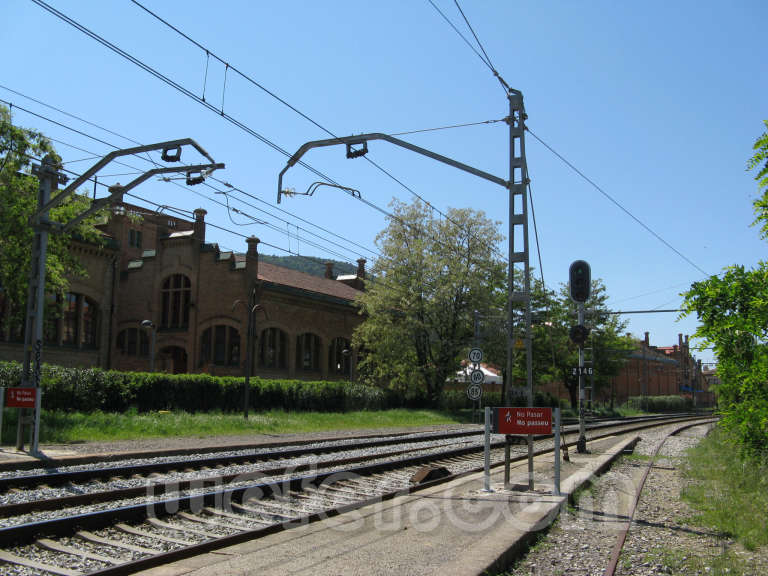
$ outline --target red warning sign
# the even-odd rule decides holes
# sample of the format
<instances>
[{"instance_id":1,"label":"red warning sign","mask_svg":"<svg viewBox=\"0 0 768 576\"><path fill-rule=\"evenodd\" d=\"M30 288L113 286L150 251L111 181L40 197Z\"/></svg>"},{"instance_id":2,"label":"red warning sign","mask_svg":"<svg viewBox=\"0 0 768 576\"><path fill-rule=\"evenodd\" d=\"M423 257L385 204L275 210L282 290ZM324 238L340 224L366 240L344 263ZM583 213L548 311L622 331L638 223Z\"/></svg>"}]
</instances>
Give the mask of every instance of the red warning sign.
<instances>
[{"instance_id":1,"label":"red warning sign","mask_svg":"<svg viewBox=\"0 0 768 576\"><path fill-rule=\"evenodd\" d=\"M544 434L552 434L552 409L535 407L527 408L507 407L507 408L494 408L493 429L494 433L513 435Z\"/></svg>"},{"instance_id":2,"label":"red warning sign","mask_svg":"<svg viewBox=\"0 0 768 576\"><path fill-rule=\"evenodd\" d=\"M34 408L36 398L37 388L33 387L12 387L6 389L6 394L5 403L6 407L23 408Z\"/></svg>"}]
</instances>

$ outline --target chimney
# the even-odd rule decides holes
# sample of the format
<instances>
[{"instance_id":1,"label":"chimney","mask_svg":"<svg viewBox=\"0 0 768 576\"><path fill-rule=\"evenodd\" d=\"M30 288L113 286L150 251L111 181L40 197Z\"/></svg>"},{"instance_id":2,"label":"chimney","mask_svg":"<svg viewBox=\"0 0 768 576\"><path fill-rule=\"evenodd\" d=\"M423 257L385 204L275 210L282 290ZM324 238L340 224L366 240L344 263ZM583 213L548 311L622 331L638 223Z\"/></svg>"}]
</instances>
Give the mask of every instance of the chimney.
<instances>
[{"instance_id":1,"label":"chimney","mask_svg":"<svg viewBox=\"0 0 768 576\"><path fill-rule=\"evenodd\" d=\"M193 225L194 237L201 243L205 243L205 231L206 227L205 222L205 216L207 213L206 209L199 208L194 210L194 217L195 219Z\"/></svg>"},{"instance_id":2,"label":"chimney","mask_svg":"<svg viewBox=\"0 0 768 576\"><path fill-rule=\"evenodd\" d=\"M678 335L678 345L681 350L683 347L683 336L680 332Z\"/></svg>"},{"instance_id":3,"label":"chimney","mask_svg":"<svg viewBox=\"0 0 768 576\"><path fill-rule=\"evenodd\" d=\"M649 347L649 332L646 331L644 334L644 342L646 347Z\"/></svg>"},{"instance_id":4,"label":"chimney","mask_svg":"<svg viewBox=\"0 0 768 576\"><path fill-rule=\"evenodd\" d=\"M333 264L333 262L328 261L330 262L325 262L325 278L328 279L334 279Z\"/></svg>"},{"instance_id":5,"label":"chimney","mask_svg":"<svg viewBox=\"0 0 768 576\"><path fill-rule=\"evenodd\" d=\"M246 257L246 270L254 270L253 278L258 278L258 262L259 264L258 245L260 242L259 238L252 236L246 239L247 245L248 245Z\"/></svg>"},{"instance_id":6,"label":"chimney","mask_svg":"<svg viewBox=\"0 0 768 576\"><path fill-rule=\"evenodd\" d=\"M366 259L362 258L361 258L357 260L358 267L357 272L357 277L361 279L365 279L365 269Z\"/></svg>"}]
</instances>

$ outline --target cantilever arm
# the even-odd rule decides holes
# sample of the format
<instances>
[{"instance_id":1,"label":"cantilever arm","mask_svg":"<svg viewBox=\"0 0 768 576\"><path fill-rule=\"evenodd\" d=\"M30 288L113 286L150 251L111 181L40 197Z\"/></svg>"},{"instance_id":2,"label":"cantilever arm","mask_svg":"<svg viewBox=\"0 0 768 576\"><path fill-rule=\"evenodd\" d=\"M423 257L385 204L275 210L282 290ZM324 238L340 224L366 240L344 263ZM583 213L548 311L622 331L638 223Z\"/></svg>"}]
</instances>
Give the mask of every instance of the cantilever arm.
<instances>
[{"instance_id":1,"label":"cantilever arm","mask_svg":"<svg viewBox=\"0 0 768 576\"><path fill-rule=\"evenodd\" d=\"M509 188L511 182L452 159L383 133L370 133L359 135L313 141L303 144L288 161L284 169L279 173L278 182L278 198L276 202L280 203L282 192L282 178L286 171L293 166L311 149L342 144L349 145L361 144L373 140L383 140L398 146L428 157L497 184L505 188Z\"/></svg>"},{"instance_id":2,"label":"cantilever arm","mask_svg":"<svg viewBox=\"0 0 768 576\"><path fill-rule=\"evenodd\" d=\"M196 141L190 138L185 138L176 140L113 151L109 153L92 167L80 176L54 197L43 207L39 210L35 217L47 212L61 203L92 176L113 160L119 157L147 152L157 150L167 150L177 148L186 145L192 145L199 153L205 157L213 164L214 160ZM175 171L183 171L187 168L182 168Z\"/></svg>"}]
</instances>

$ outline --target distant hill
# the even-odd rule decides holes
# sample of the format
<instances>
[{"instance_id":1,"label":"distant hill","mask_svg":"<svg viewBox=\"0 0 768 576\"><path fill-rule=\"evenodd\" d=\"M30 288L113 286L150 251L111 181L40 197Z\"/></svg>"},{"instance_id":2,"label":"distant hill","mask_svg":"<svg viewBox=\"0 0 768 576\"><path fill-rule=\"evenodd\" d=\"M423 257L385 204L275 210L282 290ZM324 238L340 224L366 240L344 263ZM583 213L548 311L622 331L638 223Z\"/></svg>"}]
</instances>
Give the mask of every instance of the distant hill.
<instances>
[{"instance_id":1,"label":"distant hill","mask_svg":"<svg viewBox=\"0 0 768 576\"><path fill-rule=\"evenodd\" d=\"M324 259L306 256L281 256L260 254L259 257L261 261L291 269L297 270L314 276L325 277L325 262L333 262L334 277L341 275L355 274L357 270L356 266L349 263L328 259Z\"/></svg>"}]
</instances>

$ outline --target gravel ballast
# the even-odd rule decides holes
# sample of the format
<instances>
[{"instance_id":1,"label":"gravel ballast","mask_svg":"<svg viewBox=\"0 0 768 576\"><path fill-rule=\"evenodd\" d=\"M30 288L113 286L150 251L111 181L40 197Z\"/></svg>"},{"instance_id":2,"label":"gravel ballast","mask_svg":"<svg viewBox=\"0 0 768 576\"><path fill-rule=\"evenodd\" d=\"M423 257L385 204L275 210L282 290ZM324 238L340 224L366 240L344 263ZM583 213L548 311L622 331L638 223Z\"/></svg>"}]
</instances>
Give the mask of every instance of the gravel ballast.
<instances>
[{"instance_id":1,"label":"gravel ballast","mask_svg":"<svg viewBox=\"0 0 768 576\"><path fill-rule=\"evenodd\" d=\"M680 464L687 449L697 444L711 428L710 424L692 428L666 440L648 477L615 574L638 576L673 574L685 575L746 574L758 576L768 574L768 549L747 554L738 544L692 522L695 512L679 497L685 481L680 470ZM627 524L627 502L634 498L642 473L649 463L649 459L671 427L644 430L633 455L620 460L588 489L579 494L577 503L562 514L556 524L509 572L509 576L603 576L619 532ZM740 570L726 566L724 551L729 551L739 557Z\"/></svg>"}]
</instances>

